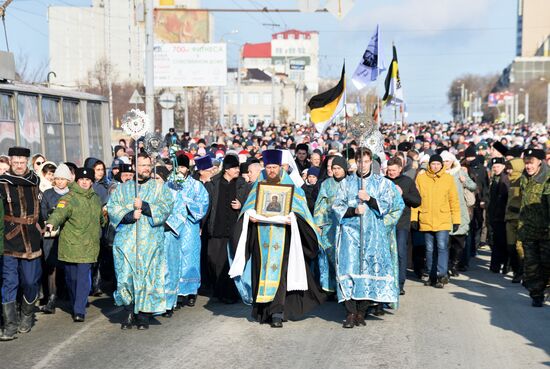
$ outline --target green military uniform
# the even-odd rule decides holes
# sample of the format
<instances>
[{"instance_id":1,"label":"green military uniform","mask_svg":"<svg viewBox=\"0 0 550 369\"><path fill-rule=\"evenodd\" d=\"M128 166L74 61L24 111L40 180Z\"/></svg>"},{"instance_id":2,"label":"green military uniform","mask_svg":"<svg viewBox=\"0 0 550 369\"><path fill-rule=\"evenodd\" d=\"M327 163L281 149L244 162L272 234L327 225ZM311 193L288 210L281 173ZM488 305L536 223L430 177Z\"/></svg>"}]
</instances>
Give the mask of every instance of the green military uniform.
<instances>
[{"instance_id":1,"label":"green military uniform","mask_svg":"<svg viewBox=\"0 0 550 369\"><path fill-rule=\"evenodd\" d=\"M518 238L522 242L525 255L524 263L525 275L524 281L529 292L534 301L538 300L542 301L545 288L550 278L550 173L546 163L542 162L539 172L536 175L528 177L525 173L521 178L520 182L521 194L521 204L519 218Z\"/></svg>"},{"instance_id":2,"label":"green military uniform","mask_svg":"<svg viewBox=\"0 0 550 369\"><path fill-rule=\"evenodd\" d=\"M59 201L57 206L48 219L47 223L52 225L56 228L63 225L60 235L58 250L58 260L71 263L96 263L99 252L101 228L106 222L102 212L102 208L99 196L94 191L92 188L85 190L75 183L69 184L70 192L62 197Z\"/></svg>"},{"instance_id":3,"label":"green military uniform","mask_svg":"<svg viewBox=\"0 0 550 369\"><path fill-rule=\"evenodd\" d=\"M519 283L521 280L523 273L523 265L524 255L522 243L518 239L517 233L519 222L519 215L521 204L521 196L520 185L522 173L524 169L524 164L522 158L515 158L509 161L509 165L512 167L512 171L508 176L510 183L508 193L508 197L505 214L506 228L506 236L508 247L508 253L510 258L510 262L514 275L513 281Z\"/></svg>"}]
</instances>

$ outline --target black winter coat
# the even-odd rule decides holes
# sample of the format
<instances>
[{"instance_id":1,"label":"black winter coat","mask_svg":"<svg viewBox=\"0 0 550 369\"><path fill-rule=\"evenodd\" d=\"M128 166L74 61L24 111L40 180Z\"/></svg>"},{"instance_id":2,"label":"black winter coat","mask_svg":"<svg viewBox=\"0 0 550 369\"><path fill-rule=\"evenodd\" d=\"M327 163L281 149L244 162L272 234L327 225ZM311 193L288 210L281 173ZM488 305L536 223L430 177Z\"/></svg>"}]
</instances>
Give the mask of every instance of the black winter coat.
<instances>
[{"instance_id":1,"label":"black winter coat","mask_svg":"<svg viewBox=\"0 0 550 369\"><path fill-rule=\"evenodd\" d=\"M490 223L503 222L505 221L506 207L508 199L508 195L510 184L509 180L507 175L503 172L499 177L498 180L492 180L490 187L490 195L489 202L487 210L487 218Z\"/></svg>"},{"instance_id":2,"label":"black winter coat","mask_svg":"<svg viewBox=\"0 0 550 369\"><path fill-rule=\"evenodd\" d=\"M409 229L410 225L411 207L416 207L420 206L421 202L421 197L414 181L409 177L405 175L401 175L395 179L387 178L391 181L396 185L400 187L402 191L402 197L405 204L402 214L397 224L397 229Z\"/></svg>"},{"instance_id":3,"label":"black winter coat","mask_svg":"<svg viewBox=\"0 0 550 369\"><path fill-rule=\"evenodd\" d=\"M220 182L222 178L222 174L220 173L212 177L211 181L206 183L205 186L209 194L209 207L208 212L205 218L206 220L206 229L209 235L213 235L214 231L218 202ZM242 205L244 205L249 191L246 181L241 177L236 178L236 196ZM240 211L235 210L233 214L227 214L227 216L235 219L230 219L234 224L236 222ZM232 201L234 199L225 199L228 201Z\"/></svg>"},{"instance_id":4,"label":"black winter coat","mask_svg":"<svg viewBox=\"0 0 550 369\"><path fill-rule=\"evenodd\" d=\"M39 198L40 194L39 187L40 180L33 171L28 171L25 175L21 176L12 175L8 172L0 177L0 197L3 202L5 214L4 219L4 255L9 256L26 259L34 259L41 256L41 230L44 226L44 222L40 212L40 207Z\"/></svg>"}]
</instances>

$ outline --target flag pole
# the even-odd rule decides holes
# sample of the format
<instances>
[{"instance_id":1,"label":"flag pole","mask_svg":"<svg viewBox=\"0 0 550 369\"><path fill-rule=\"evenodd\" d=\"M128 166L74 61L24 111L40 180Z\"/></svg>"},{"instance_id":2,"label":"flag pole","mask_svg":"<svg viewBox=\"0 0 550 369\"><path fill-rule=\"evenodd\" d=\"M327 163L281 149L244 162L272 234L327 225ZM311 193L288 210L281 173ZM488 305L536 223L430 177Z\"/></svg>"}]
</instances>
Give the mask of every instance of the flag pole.
<instances>
[{"instance_id":1,"label":"flag pole","mask_svg":"<svg viewBox=\"0 0 550 369\"><path fill-rule=\"evenodd\" d=\"M349 160L349 155L350 141L348 137L347 138L348 127L348 123L347 104L347 93L345 83L345 74L344 76L344 112L345 116L344 119L346 134L347 145L346 154L346 162L350 161ZM345 58L344 60L344 69L345 67Z\"/></svg>"},{"instance_id":2,"label":"flag pole","mask_svg":"<svg viewBox=\"0 0 550 369\"><path fill-rule=\"evenodd\" d=\"M378 94L377 95L377 105L378 115L376 123L377 123L379 127L382 121L382 109L380 105L380 98Z\"/></svg>"}]
</instances>

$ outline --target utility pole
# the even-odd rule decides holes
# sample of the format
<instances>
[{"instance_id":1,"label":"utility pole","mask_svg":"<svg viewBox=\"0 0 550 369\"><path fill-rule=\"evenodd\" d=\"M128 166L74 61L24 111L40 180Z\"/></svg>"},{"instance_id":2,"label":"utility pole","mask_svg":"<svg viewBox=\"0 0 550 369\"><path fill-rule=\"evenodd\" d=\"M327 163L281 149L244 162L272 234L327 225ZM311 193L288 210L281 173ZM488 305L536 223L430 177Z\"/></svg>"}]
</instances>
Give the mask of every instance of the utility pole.
<instances>
[{"instance_id":1,"label":"utility pole","mask_svg":"<svg viewBox=\"0 0 550 369\"><path fill-rule=\"evenodd\" d=\"M1 5L0 6L0 17L4 17L5 15L5 11L6 9L10 4L13 0L6 0L8 1L3 1L5 2Z\"/></svg>"},{"instance_id":2,"label":"utility pole","mask_svg":"<svg viewBox=\"0 0 550 369\"><path fill-rule=\"evenodd\" d=\"M154 62L153 58L154 46L153 23L153 11L154 7L153 0L145 0L145 26L146 46L145 55L146 53L145 76L145 84L146 90L145 92L146 112L150 120L151 127L154 131L155 124L154 120L155 116L154 107L154 96L155 92L154 83ZM187 108L185 112L187 113ZM186 103L187 105L187 98Z\"/></svg>"},{"instance_id":3,"label":"utility pole","mask_svg":"<svg viewBox=\"0 0 550 369\"><path fill-rule=\"evenodd\" d=\"M224 103L225 105L224 98L225 94L224 93L224 88L223 86L219 86L218 90L219 98L219 123L223 130L224 124Z\"/></svg>"},{"instance_id":4,"label":"utility pole","mask_svg":"<svg viewBox=\"0 0 550 369\"><path fill-rule=\"evenodd\" d=\"M104 13L107 16L105 21L106 25L105 35L106 39L106 43L105 47L107 51L106 59L108 63L107 78L108 92L109 104L108 102L109 111L110 127L113 128L114 126L113 96L112 86L112 82L113 66L111 55L111 4L110 0L108 0L107 8Z\"/></svg>"},{"instance_id":5,"label":"utility pole","mask_svg":"<svg viewBox=\"0 0 550 369\"><path fill-rule=\"evenodd\" d=\"M238 64L237 71L237 117L236 121L237 125L243 124L242 123L241 118L241 64L242 52L242 48L240 45L239 50Z\"/></svg>"},{"instance_id":6,"label":"utility pole","mask_svg":"<svg viewBox=\"0 0 550 369\"><path fill-rule=\"evenodd\" d=\"M224 102L225 94L225 89L223 85L219 87L218 93L219 95L219 123L222 128L222 130L225 125L224 118L225 100ZM235 34L239 32L238 28L222 35L220 38L219 42L224 42L224 35ZM227 41L226 46L226 56L228 52L227 49L227 45L232 41ZM225 73L226 71L227 73L227 67L226 69Z\"/></svg>"},{"instance_id":7,"label":"utility pole","mask_svg":"<svg viewBox=\"0 0 550 369\"><path fill-rule=\"evenodd\" d=\"M276 108L275 93L275 77L276 73L274 68L273 67L273 72L271 78L271 104L272 112L271 123L274 123L275 121Z\"/></svg>"},{"instance_id":8,"label":"utility pole","mask_svg":"<svg viewBox=\"0 0 550 369\"><path fill-rule=\"evenodd\" d=\"M192 134L189 130L189 123L188 106L189 108L188 99L188 87L184 87L184 130L185 132L189 132L192 136Z\"/></svg>"}]
</instances>

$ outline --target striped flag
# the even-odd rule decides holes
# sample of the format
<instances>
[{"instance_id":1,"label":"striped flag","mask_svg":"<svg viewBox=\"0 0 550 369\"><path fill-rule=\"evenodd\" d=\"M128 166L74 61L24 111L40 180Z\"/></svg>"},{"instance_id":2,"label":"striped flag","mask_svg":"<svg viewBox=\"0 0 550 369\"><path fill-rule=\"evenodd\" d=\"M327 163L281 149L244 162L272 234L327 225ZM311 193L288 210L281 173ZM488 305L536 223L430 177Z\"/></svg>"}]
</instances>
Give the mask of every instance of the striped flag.
<instances>
[{"instance_id":1,"label":"striped flag","mask_svg":"<svg viewBox=\"0 0 550 369\"><path fill-rule=\"evenodd\" d=\"M342 71L340 80L336 86L318 95L313 96L309 101L308 106L310 109L310 119L314 124L317 132L321 133L325 131L334 119L341 111L344 107L345 103L345 63L342 69Z\"/></svg>"},{"instance_id":2,"label":"striped flag","mask_svg":"<svg viewBox=\"0 0 550 369\"><path fill-rule=\"evenodd\" d=\"M390 104L394 104L396 105L401 103L404 101L403 96L403 92L398 66L397 54L395 45L393 45L393 57L385 81L385 93L382 99L384 104L385 105Z\"/></svg>"}]
</instances>

